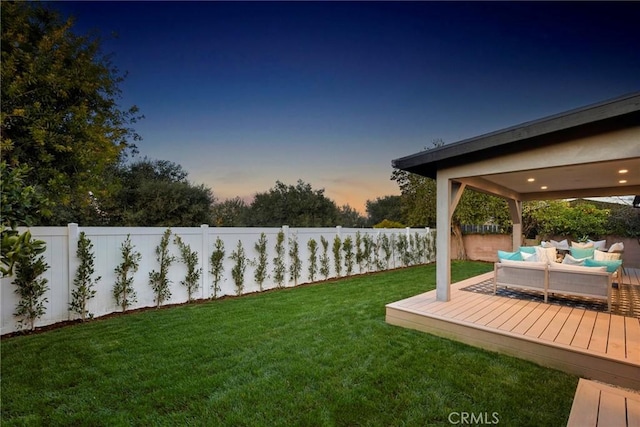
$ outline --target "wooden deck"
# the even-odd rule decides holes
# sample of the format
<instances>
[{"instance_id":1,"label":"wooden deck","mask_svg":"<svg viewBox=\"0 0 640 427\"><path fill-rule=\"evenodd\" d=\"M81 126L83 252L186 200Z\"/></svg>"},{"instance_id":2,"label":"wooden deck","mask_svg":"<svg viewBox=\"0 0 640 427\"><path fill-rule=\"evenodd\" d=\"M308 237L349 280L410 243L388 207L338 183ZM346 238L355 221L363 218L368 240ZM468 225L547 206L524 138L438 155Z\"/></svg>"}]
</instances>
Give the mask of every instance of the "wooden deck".
<instances>
[{"instance_id":1,"label":"wooden deck","mask_svg":"<svg viewBox=\"0 0 640 427\"><path fill-rule=\"evenodd\" d=\"M640 427L640 392L610 386L602 383L581 379L580 378L568 422L566 427L611 427L615 426L626 427Z\"/></svg>"},{"instance_id":2,"label":"wooden deck","mask_svg":"<svg viewBox=\"0 0 640 427\"><path fill-rule=\"evenodd\" d=\"M435 290L386 305L386 321L390 324L422 331L462 342L489 350L507 354L584 377L623 387L640 390L640 319L606 313L465 291L460 288L490 279L494 273L490 272L452 285L450 302L436 301ZM626 268L624 282L640 285L640 271Z\"/></svg>"}]
</instances>

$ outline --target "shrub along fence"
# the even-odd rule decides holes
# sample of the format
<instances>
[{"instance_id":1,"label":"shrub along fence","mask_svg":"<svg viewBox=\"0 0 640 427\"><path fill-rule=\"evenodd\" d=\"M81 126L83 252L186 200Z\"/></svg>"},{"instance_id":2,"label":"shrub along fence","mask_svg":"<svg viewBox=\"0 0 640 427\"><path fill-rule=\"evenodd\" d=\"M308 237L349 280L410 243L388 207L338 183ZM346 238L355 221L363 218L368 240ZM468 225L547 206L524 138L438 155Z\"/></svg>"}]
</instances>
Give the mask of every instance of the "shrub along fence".
<instances>
[{"instance_id":1,"label":"shrub along fence","mask_svg":"<svg viewBox=\"0 0 640 427\"><path fill-rule=\"evenodd\" d=\"M93 268L89 291L83 290L89 298L83 306L88 317L97 317L118 311L185 302L191 299L211 299L229 295L239 295L351 275L431 262L435 259L435 232L429 229L294 228L252 228L182 227L168 228L150 227L79 227L76 223L63 227L35 227L30 229L33 237L46 242L45 261L50 267L42 276L47 279L48 288L44 296L45 313L34 321L35 328L78 318L82 316L74 310L74 294L78 295L78 271L87 277L86 263L78 257L78 245L82 235L92 244ZM14 277L1 278L1 335L22 329L15 314L20 298L13 283ZM124 263L126 251L131 262Z\"/></svg>"}]
</instances>

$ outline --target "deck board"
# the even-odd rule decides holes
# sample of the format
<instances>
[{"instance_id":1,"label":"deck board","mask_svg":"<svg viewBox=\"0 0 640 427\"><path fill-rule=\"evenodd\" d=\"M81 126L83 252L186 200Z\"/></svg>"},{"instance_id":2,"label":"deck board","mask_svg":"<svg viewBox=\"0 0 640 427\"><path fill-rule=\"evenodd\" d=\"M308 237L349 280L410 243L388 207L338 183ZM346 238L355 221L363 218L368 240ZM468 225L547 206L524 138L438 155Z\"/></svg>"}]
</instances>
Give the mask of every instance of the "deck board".
<instances>
[{"instance_id":1,"label":"deck board","mask_svg":"<svg viewBox=\"0 0 640 427\"><path fill-rule=\"evenodd\" d=\"M577 387L568 422L566 427L609 427L613 426L630 427L638 427L640 423L640 392L584 379L580 379Z\"/></svg>"},{"instance_id":2,"label":"deck board","mask_svg":"<svg viewBox=\"0 0 640 427\"><path fill-rule=\"evenodd\" d=\"M560 331L556 337L555 342L562 344L569 345L573 341L584 314L584 310L575 310L573 308L567 320Z\"/></svg>"},{"instance_id":3,"label":"deck board","mask_svg":"<svg viewBox=\"0 0 640 427\"><path fill-rule=\"evenodd\" d=\"M571 345L575 347L580 348L587 349L589 344L595 323L596 319L597 313L592 311L584 311L581 322L579 326L573 341Z\"/></svg>"},{"instance_id":4,"label":"deck board","mask_svg":"<svg viewBox=\"0 0 640 427\"><path fill-rule=\"evenodd\" d=\"M629 360L635 363L640 363L640 319L625 317L625 337L627 341L626 350L626 355Z\"/></svg>"},{"instance_id":5,"label":"deck board","mask_svg":"<svg viewBox=\"0 0 640 427\"><path fill-rule=\"evenodd\" d=\"M609 332L610 316L605 313L597 313L595 323L589 343L588 349L599 352L606 353Z\"/></svg>"},{"instance_id":6,"label":"deck board","mask_svg":"<svg viewBox=\"0 0 640 427\"><path fill-rule=\"evenodd\" d=\"M564 326L564 325L572 311L571 307L561 307L542 334L541 333L540 338L545 340L554 341Z\"/></svg>"},{"instance_id":7,"label":"deck board","mask_svg":"<svg viewBox=\"0 0 640 427\"><path fill-rule=\"evenodd\" d=\"M571 308L558 305L465 291L459 288L489 280L493 273L488 273L452 286L450 302L436 301L435 290L387 305L387 323L415 329L530 360L537 363L586 377L633 389L640 389L640 319L575 307ZM625 274L625 281L632 275Z\"/></svg>"}]
</instances>

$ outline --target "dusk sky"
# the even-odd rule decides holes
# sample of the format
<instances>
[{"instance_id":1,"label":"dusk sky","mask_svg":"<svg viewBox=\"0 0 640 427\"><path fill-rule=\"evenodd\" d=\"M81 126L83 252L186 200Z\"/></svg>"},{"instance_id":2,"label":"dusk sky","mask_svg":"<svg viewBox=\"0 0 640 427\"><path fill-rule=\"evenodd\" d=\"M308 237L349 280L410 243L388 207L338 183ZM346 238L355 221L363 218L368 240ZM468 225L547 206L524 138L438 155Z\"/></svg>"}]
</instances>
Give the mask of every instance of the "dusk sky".
<instances>
[{"instance_id":1,"label":"dusk sky","mask_svg":"<svg viewBox=\"0 0 640 427\"><path fill-rule=\"evenodd\" d=\"M146 118L134 126L144 139L138 145L141 157L171 160L185 167L192 182L209 186L218 200L239 196L247 199L274 186L276 179L294 185L299 178L319 189L339 205L348 204L364 213L365 200L400 192L390 179L392 159L419 152L437 138L449 143L640 90L640 2L573 2L567 3L471 2L53 2L48 5L76 18L75 32L83 34L94 28L102 35L104 52L114 54L113 64L129 74L122 86L122 108L137 105Z\"/></svg>"}]
</instances>

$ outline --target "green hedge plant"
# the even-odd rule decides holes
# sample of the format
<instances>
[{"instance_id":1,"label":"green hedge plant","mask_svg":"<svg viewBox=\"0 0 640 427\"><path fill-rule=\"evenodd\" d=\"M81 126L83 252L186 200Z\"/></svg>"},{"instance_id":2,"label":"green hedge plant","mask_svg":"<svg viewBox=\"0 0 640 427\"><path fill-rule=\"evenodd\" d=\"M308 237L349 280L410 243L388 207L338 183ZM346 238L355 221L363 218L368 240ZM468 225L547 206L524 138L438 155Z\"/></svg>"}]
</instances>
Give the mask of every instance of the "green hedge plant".
<instances>
[{"instance_id":1,"label":"green hedge plant","mask_svg":"<svg viewBox=\"0 0 640 427\"><path fill-rule=\"evenodd\" d=\"M116 280L113 290L113 295L117 303L121 308L123 312L127 310L128 306L136 302L136 293L133 287L133 274L138 271L141 254L135 251L130 239L130 235L127 236L121 247L122 262L115 268Z\"/></svg>"},{"instance_id":2,"label":"green hedge plant","mask_svg":"<svg viewBox=\"0 0 640 427\"><path fill-rule=\"evenodd\" d=\"M256 282L259 286L260 291L263 291L263 285L268 276L267 239L265 233L261 233L259 240L255 243L254 248L257 254L257 258L254 262L255 268L254 274L254 278Z\"/></svg>"},{"instance_id":3,"label":"green hedge plant","mask_svg":"<svg viewBox=\"0 0 640 427\"><path fill-rule=\"evenodd\" d=\"M15 258L15 278L13 283L16 287L15 293L20 297L16 307L14 314L18 319L18 325L21 330L26 324L32 332L35 328L35 321L46 313L45 303L49 301L44 295L49 289L47 285L48 279L40 277L49 267L44 261L44 257L40 255L42 247L40 241L32 239L30 232L23 233L22 244L19 257Z\"/></svg>"},{"instance_id":4,"label":"green hedge plant","mask_svg":"<svg viewBox=\"0 0 640 427\"><path fill-rule=\"evenodd\" d=\"M218 294L221 290L220 284L224 270L224 265L225 251L224 242L218 236L214 245L214 248L210 257L210 272L213 278L212 298L215 299L217 298Z\"/></svg>"},{"instance_id":5,"label":"green hedge plant","mask_svg":"<svg viewBox=\"0 0 640 427\"><path fill-rule=\"evenodd\" d=\"M328 254L328 249L329 243L325 237L321 235L322 254L320 257L320 273L324 278L325 280L328 279L330 272L330 258Z\"/></svg>"},{"instance_id":6,"label":"green hedge plant","mask_svg":"<svg viewBox=\"0 0 640 427\"><path fill-rule=\"evenodd\" d=\"M199 283L202 271L202 269L198 267L199 261L197 252L192 250L190 246L183 241L177 234L174 239L174 241L179 248L180 256L180 261L185 264L187 268L187 272L184 279L179 283L187 289L189 302L193 301L193 295L199 288Z\"/></svg>"},{"instance_id":7,"label":"green hedge plant","mask_svg":"<svg viewBox=\"0 0 640 427\"><path fill-rule=\"evenodd\" d=\"M297 235L293 234L289 239L289 248L290 266L289 271L290 275L290 279L294 281L294 285L298 285L298 280L300 276L302 268L302 261L300 257L299 250L299 245Z\"/></svg>"},{"instance_id":8,"label":"green hedge plant","mask_svg":"<svg viewBox=\"0 0 640 427\"><path fill-rule=\"evenodd\" d=\"M245 255L244 249L240 240L239 239L236 248L236 250L232 252L230 258L234 263L231 273L235 284L237 296L242 295L244 288L244 279L245 271L247 267L248 259Z\"/></svg>"},{"instance_id":9,"label":"green hedge plant","mask_svg":"<svg viewBox=\"0 0 640 427\"><path fill-rule=\"evenodd\" d=\"M153 270L149 273L149 283L155 294L156 307L160 307L160 305L171 297L170 282L168 278L168 271L175 258L169 254L169 246L171 233L171 229L166 229L162 237L160 243L156 248L156 258L160 265L159 271Z\"/></svg>"},{"instance_id":10,"label":"green hedge plant","mask_svg":"<svg viewBox=\"0 0 640 427\"><path fill-rule=\"evenodd\" d=\"M278 288L283 287L285 279L286 269L284 260L285 252L284 243L285 239L285 235L283 231L280 231L277 235L275 247L276 256L273 258L273 262L274 266L273 269L274 279L276 283Z\"/></svg>"},{"instance_id":11,"label":"green hedge plant","mask_svg":"<svg viewBox=\"0 0 640 427\"><path fill-rule=\"evenodd\" d=\"M96 292L94 287L101 278L100 276L94 279L92 275L96 272L94 267L95 255L92 250L93 246L91 240L87 238L85 232L80 232L76 254L80 262L74 278L74 288L72 291L72 298L69 309L79 314L83 323L87 317L93 318L93 314L88 312L87 305L88 301L96 296Z\"/></svg>"}]
</instances>

